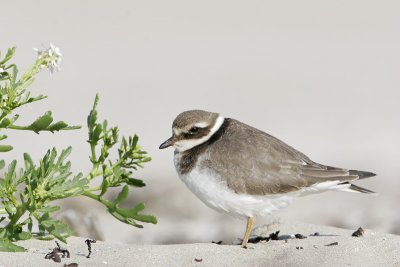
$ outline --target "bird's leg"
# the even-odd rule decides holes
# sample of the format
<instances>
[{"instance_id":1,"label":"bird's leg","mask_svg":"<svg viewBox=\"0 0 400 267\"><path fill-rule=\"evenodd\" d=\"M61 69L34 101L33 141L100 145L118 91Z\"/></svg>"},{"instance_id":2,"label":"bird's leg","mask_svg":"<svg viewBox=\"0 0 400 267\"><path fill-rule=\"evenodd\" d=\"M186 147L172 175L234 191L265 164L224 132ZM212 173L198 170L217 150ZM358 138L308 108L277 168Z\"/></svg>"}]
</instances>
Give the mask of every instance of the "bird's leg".
<instances>
[{"instance_id":1,"label":"bird's leg","mask_svg":"<svg viewBox=\"0 0 400 267\"><path fill-rule=\"evenodd\" d=\"M242 243L241 247L242 246L243 248L247 248L247 245L250 234L254 224L255 219L253 218L255 217L248 217L246 230Z\"/></svg>"}]
</instances>

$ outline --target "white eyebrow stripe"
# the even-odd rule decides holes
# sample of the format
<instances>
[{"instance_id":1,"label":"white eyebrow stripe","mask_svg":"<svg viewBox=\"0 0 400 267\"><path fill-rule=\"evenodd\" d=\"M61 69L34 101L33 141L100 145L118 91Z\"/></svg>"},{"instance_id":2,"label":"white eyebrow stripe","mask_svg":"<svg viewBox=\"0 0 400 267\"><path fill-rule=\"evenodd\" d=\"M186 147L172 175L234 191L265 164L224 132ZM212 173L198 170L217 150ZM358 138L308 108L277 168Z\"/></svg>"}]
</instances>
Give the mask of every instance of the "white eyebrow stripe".
<instances>
[{"instance_id":1,"label":"white eyebrow stripe","mask_svg":"<svg viewBox=\"0 0 400 267\"><path fill-rule=\"evenodd\" d=\"M174 146L178 152L182 152L192 148L205 142L209 140L214 133L217 132L222 125L224 121L224 117L220 115L219 115L214 125L210 130L210 131L207 135L202 137L203 138L197 139L181 140L175 143Z\"/></svg>"},{"instance_id":2,"label":"white eyebrow stripe","mask_svg":"<svg viewBox=\"0 0 400 267\"><path fill-rule=\"evenodd\" d=\"M205 122L201 122L194 124L194 127L203 128L207 128L205 127L210 126Z\"/></svg>"}]
</instances>

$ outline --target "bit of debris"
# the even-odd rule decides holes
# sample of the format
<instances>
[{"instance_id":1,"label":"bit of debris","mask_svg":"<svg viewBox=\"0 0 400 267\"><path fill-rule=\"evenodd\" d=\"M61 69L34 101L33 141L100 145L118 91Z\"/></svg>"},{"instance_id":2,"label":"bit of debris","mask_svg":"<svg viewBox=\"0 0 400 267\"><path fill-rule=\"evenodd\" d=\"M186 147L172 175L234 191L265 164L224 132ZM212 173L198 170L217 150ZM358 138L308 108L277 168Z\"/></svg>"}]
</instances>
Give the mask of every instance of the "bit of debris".
<instances>
[{"instance_id":1,"label":"bit of debris","mask_svg":"<svg viewBox=\"0 0 400 267\"><path fill-rule=\"evenodd\" d=\"M269 236L271 241L272 240L279 240L279 235L280 231L279 230L274 233L271 233Z\"/></svg>"},{"instance_id":2,"label":"bit of debris","mask_svg":"<svg viewBox=\"0 0 400 267\"><path fill-rule=\"evenodd\" d=\"M66 249L62 248L56 240L55 242L57 246L57 248L56 248L58 252L56 253L62 253L62 257L63 259L66 255L67 258L70 258L70 252Z\"/></svg>"},{"instance_id":3,"label":"bit of debris","mask_svg":"<svg viewBox=\"0 0 400 267\"><path fill-rule=\"evenodd\" d=\"M53 251L45 255L45 259L51 259L55 262L61 262L61 259L59 255L55 252L55 248Z\"/></svg>"},{"instance_id":4,"label":"bit of debris","mask_svg":"<svg viewBox=\"0 0 400 267\"><path fill-rule=\"evenodd\" d=\"M222 243L222 241L217 241L219 242L212 241L213 244L221 245Z\"/></svg>"},{"instance_id":5,"label":"bit of debris","mask_svg":"<svg viewBox=\"0 0 400 267\"><path fill-rule=\"evenodd\" d=\"M195 260L194 258L195 262L202 262L204 260L201 258L195 258Z\"/></svg>"},{"instance_id":6,"label":"bit of debris","mask_svg":"<svg viewBox=\"0 0 400 267\"><path fill-rule=\"evenodd\" d=\"M296 247L297 250L302 249L304 248L302 247Z\"/></svg>"},{"instance_id":7,"label":"bit of debris","mask_svg":"<svg viewBox=\"0 0 400 267\"><path fill-rule=\"evenodd\" d=\"M76 263L72 263L68 264L64 264L64 267L78 267L78 264Z\"/></svg>"},{"instance_id":8,"label":"bit of debris","mask_svg":"<svg viewBox=\"0 0 400 267\"><path fill-rule=\"evenodd\" d=\"M258 237L250 238L248 241L248 243L252 243L257 244L255 243L265 242L263 241L267 242L271 239L268 237L256 236Z\"/></svg>"},{"instance_id":9,"label":"bit of debris","mask_svg":"<svg viewBox=\"0 0 400 267\"><path fill-rule=\"evenodd\" d=\"M301 234L295 234L295 238L298 239L303 239L307 238L307 237Z\"/></svg>"},{"instance_id":10,"label":"bit of debris","mask_svg":"<svg viewBox=\"0 0 400 267\"><path fill-rule=\"evenodd\" d=\"M312 236L320 236L319 232L314 232L316 233L309 235Z\"/></svg>"},{"instance_id":11,"label":"bit of debris","mask_svg":"<svg viewBox=\"0 0 400 267\"><path fill-rule=\"evenodd\" d=\"M334 242L326 245L324 246L334 246L340 244L338 242Z\"/></svg>"},{"instance_id":12,"label":"bit of debris","mask_svg":"<svg viewBox=\"0 0 400 267\"><path fill-rule=\"evenodd\" d=\"M351 235L354 237L362 237L364 233L364 229L361 227L360 227Z\"/></svg>"},{"instance_id":13,"label":"bit of debris","mask_svg":"<svg viewBox=\"0 0 400 267\"><path fill-rule=\"evenodd\" d=\"M61 262L61 259L59 254L62 254L62 258L68 257L67 258L71 257L70 256L70 252L66 249L63 249L56 240L55 242L57 246L56 248L55 248L49 253L45 255L45 259L51 259L56 262Z\"/></svg>"},{"instance_id":14,"label":"bit of debris","mask_svg":"<svg viewBox=\"0 0 400 267\"><path fill-rule=\"evenodd\" d=\"M275 231L277 232L272 233L267 237L258 236L253 238L250 238L248 241L248 243L254 243L267 242L271 240L279 240L279 235L280 231Z\"/></svg>"},{"instance_id":15,"label":"bit of debris","mask_svg":"<svg viewBox=\"0 0 400 267\"><path fill-rule=\"evenodd\" d=\"M86 239L85 242L88 248L88 252L89 252L87 256L85 257L90 258L91 252L92 254L91 247L91 243L96 243L96 240L92 239L93 240L89 239Z\"/></svg>"}]
</instances>

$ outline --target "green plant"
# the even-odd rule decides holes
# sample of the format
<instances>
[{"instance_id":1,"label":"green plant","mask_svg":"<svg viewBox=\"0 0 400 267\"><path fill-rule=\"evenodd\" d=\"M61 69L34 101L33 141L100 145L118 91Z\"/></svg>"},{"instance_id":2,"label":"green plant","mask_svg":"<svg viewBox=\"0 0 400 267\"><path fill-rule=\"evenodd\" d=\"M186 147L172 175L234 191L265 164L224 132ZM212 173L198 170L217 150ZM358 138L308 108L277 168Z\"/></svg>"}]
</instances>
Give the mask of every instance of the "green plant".
<instances>
[{"instance_id":1,"label":"green plant","mask_svg":"<svg viewBox=\"0 0 400 267\"><path fill-rule=\"evenodd\" d=\"M71 146L58 153L55 148L49 150L39 162L35 163L27 152L23 154L24 166L18 169L16 159L9 164L0 180L0 224L0 251L24 251L24 248L12 243L15 241L33 238L44 239L56 238L64 242L73 232L66 224L53 218L53 213L61 209L52 203L53 201L70 197L83 196L88 197L102 203L113 216L122 222L138 227L144 227L137 222L157 223L155 216L141 214L145 206L142 202L130 209L121 208L120 204L127 198L129 191L129 186L141 187L146 186L142 180L134 178L132 171L151 160L138 144L138 139L137 135L119 138L117 127L109 127L107 121L98 122L98 114L96 109L98 102L97 94L93 106L87 119L88 133L88 142L90 146L90 160L93 168L85 175L81 173L73 175L71 171L71 164L67 159L71 151ZM38 57L35 63L19 78L17 66L8 63L15 53L15 48L9 48L3 60L0 53L0 130L25 130L37 133L44 131L50 132L79 129L79 126L70 126L63 121L53 122L52 112L48 111L30 124L23 126L16 124L19 115L14 112L21 106L41 100L47 97L40 95L33 98L27 88L32 83L39 72L47 68L52 72L58 69L61 58L60 50L51 44L49 49L38 51ZM115 199L110 200L104 197L105 193L112 187L120 187L121 190ZM13 147L7 144L0 144L0 152L9 152ZM100 186L91 186L91 181L97 177L101 177L102 181ZM118 149L118 155L116 159L110 159L109 152L113 149ZM5 161L0 160L0 169L5 168ZM6 140L7 135L0 135L0 141ZM33 228L37 223L38 231L34 232Z\"/></svg>"}]
</instances>

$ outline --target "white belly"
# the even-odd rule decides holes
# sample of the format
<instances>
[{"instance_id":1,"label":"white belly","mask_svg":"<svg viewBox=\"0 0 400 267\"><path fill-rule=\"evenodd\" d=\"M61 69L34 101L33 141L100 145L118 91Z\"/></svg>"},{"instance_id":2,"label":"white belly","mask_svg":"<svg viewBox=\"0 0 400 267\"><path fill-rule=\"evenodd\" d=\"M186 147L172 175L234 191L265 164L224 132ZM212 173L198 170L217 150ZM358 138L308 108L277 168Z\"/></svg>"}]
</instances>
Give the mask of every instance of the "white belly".
<instances>
[{"instance_id":1,"label":"white belly","mask_svg":"<svg viewBox=\"0 0 400 267\"><path fill-rule=\"evenodd\" d=\"M297 192L286 194L282 194L270 196L257 196L241 194L236 193L227 186L227 184L217 177L215 173L205 169L201 169L196 166L189 174L179 175L180 178L193 193L208 206L220 212L223 212L235 217L241 218L262 216L266 216L289 205L298 194ZM175 166L179 159L179 155L175 155Z\"/></svg>"}]
</instances>

